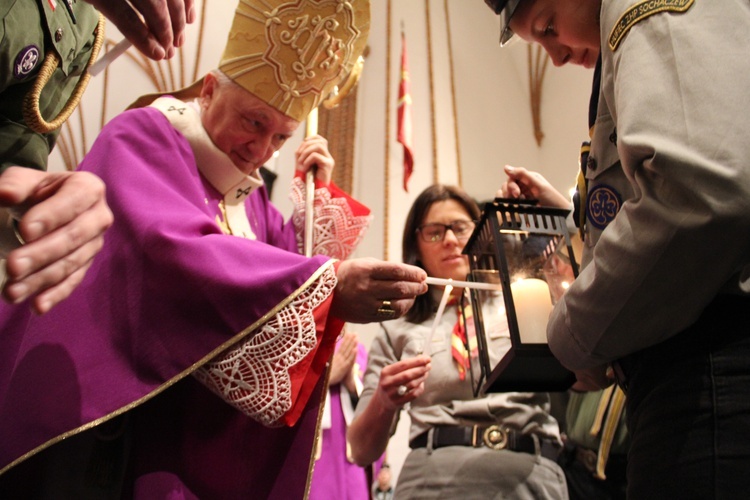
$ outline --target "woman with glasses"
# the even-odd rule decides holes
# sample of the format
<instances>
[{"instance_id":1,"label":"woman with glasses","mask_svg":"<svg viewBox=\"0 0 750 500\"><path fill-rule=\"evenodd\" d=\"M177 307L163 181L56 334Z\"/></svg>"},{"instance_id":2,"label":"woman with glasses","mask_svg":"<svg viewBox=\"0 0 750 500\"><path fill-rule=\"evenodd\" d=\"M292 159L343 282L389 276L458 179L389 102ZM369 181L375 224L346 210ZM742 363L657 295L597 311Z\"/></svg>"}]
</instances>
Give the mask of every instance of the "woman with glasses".
<instances>
[{"instance_id":1,"label":"woman with glasses","mask_svg":"<svg viewBox=\"0 0 750 500\"><path fill-rule=\"evenodd\" d=\"M405 318L384 322L370 349L363 390L348 435L354 460L361 465L369 464L382 455L395 428L402 408L407 410L411 419L409 453L396 483L395 498L464 498L566 499L567 495L564 474L554 461L561 446L557 422L549 415L549 400L546 394L518 393L496 393L475 399L472 384L472 362L476 367L476 343L470 304L463 288L453 288L448 301L443 301L444 287L430 286L430 291L419 297ZM469 259L462 252L480 216L478 205L461 188L434 184L422 192L415 201L407 217L402 244L404 262L422 267L432 277L464 281L469 273ZM496 363L511 345L504 315L493 319L488 340L492 356ZM494 297L501 309L502 296ZM443 311L436 323L439 308Z\"/></svg>"}]
</instances>

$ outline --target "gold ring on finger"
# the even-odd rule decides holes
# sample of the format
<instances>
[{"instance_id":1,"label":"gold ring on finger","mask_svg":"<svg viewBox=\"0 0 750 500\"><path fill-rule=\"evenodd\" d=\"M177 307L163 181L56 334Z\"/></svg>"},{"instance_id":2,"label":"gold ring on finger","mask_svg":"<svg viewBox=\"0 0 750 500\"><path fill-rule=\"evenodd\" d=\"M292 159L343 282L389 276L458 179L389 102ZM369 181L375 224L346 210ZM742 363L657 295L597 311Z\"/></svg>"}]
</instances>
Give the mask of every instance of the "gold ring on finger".
<instances>
[{"instance_id":1,"label":"gold ring on finger","mask_svg":"<svg viewBox=\"0 0 750 500\"><path fill-rule=\"evenodd\" d=\"M390 300L383 300L381 307L378 308L376 314L378 318L386 319L387 320L392 319L396 317L396 311L392 308Z\"/></svg>"}]
</instances>

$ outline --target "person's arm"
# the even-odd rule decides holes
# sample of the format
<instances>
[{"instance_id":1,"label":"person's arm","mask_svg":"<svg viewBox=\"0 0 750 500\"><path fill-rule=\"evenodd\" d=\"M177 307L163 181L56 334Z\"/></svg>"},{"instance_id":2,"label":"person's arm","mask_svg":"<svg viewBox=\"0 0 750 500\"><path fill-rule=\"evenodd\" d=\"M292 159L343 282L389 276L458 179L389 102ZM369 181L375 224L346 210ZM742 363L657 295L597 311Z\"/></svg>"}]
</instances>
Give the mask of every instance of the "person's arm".
<instances>
[{"instance_id":1,"label":"person's arm","mask_svg":"<svg viewBox=\"0 0 750 500\"><path fill-rule=\"evenodd\" d=\"M498 191L497 196L505 198L534 199L538 200L540 205L544 206L570 209L571 204L570 200L552 186L547 179L538 172L530 171L525 168L506 165L504 168L507 178Z\"/></svg>"},{"instance_id":2,"label":"person's arm","mask_svg":"<svg viewBox=\"0 0 750 500\"><path fill-rule=\"evenodd\" d=\"M430 371L430 357L423 355L396 361L392 349L385 338L386 334L383 330L373 343L369 355L367 372L365 376L365 386L358 405L355 417L347 431L347 440L350 444L353 461L362 467L375 461L384 453L390 438L394 421L403 405L414 400L424 392L424 382ZM405 386L407 390L404 394L399 395L399 386Z\"/></svg>"},{"instance_id":3,"label":"person's arm","mask_svg":"<svg viewBox=\"0 0 750 500\"><path fill-rule=\"evenodd\" d=\"M387 297L398 317L403 314L412 306L414 296L426 289L424 271L419 268L402 264L379 263L373 259L355 259L339 263L337 274L331 267L288 304L261 324L244 339L231 347L195 372L195 377L220 397L247 415L267 426L275 426L281 423L292 426L296 422L329 358L344 321L364 323L377 320L377 310L381 303L376 297ZM266 358L268 352L274 353L272 364ZM337 278L345 266L344 278ZM338 293L343 280L344 293ZM244 366L244 370L234 370L235 366ZM267 383L259 385L259 379ZM416 396L421 392L417 386ZM269 385L266 380L275 380Z\"/></svg>"},{"instance_id":4,"label":"person's arm","mask_svg":"<svg viewBox=\"0 0 750 500\"><path fill-rule=\"evenodd\" d=\"M78 172L59 172L49 173L21 167L9 167L0 176L0 206L10 207L19 218L18 231L25 244L7 254L6 267L7 279L3 287L3 298L12 303L19 303L33 296L32 306L37 313L42 314L70 295L81 281L93 258L103 245L103 232L113 223L113 216L106 203L104 183L92 173Z\"/></svg>"},{"instance_id":5,"label":"person's arm","mask_svg":"<svg viewBox=\"0 0 750 500\"><path fill-rule=\"evenodd\" d=\"M418 267L405 264L382 261L372 258L358 258L340 262L337 271L338 282L334 291L331 314L344 321L354 323L367 323L382 320L377 311L383 306L384 301L388 301L395 313L392 319L404 315L411 307L416 296L426 292L428 287L425 281L427 276L424 270Z\"/></svg>"},{"instance_id":6,"label":"person's arm","mask_svg":"<svg viewBox=\"0 0 750 500\"><path fill-rule=\"evenodd\" d=\"M346 259L352 254L363 237L372 219L370 209L350 196L331 181L332 173L335 162L328 149L327 142L323 137L316 135L305 139L300 145L295 154L296 162L295 176L290 197L294 205L293 220L300 253L304 253L306 208L306 186L305 179L307 171L315 166L315 188L313 208L314 231L312 254L317 255L325 255L339 259Z\"/></svg>"},{"instance_id":7,"label":"person's arm","mask_svg":"<svg viewBox=\"0 0 750 500\"><path fill-rule=\"evenodd\" d=\"M323 186L328 186L331 182L333 170L335 166L335 161L330 152L326 138L319 135L314 135L304 139L303 141L295 152L295 164L296 174L304 178L306 172L312 168L315 168L315 175L316 183Z\"/></svg>"},{"instance_id":8,"label":"person's arm","mask_svg":"<svg viewBox=\"0 0 750 500\"><path fill-rule=\"evenodd\" d=\"M738 2L720 6L704 2L679 15L655 14L632 27L615 52L603 47L603 104L611 107L616 120L618 150L623 169L634 188L635 197L624 202L616 218L607 226L596 246L591 264L585 268L553 311L548 330L550 349L570 369L592 368L664 341L692 324L711 300L725 287L737 289L743 271L746 288L750 266L750 207L750 145L745 136L750 127L750 113L736 85L736 75L750 73L750 60L740 55L750 52L750 40L741 36L739 45L728 41L741 34L738 23L726 22L733 16L742 16ZM603 9L602 28L606 34L622 12L609 12ZM691 41L699 31L704 37L698 51ZM705 72L704 67L715 67L716 71Z\"/></svg>"},{"instance_id":9,"label":"person's arm","mask_svg":"<svg viewBox=\"0 0 750 500\"><path fill-rule=\"evenodd\" d=\"M504 169L508 177L498 191L497 196L506 198L537 199L542 205L560 208L569 208L570 202L548 182L546 178L540 173L528 170L522 167L514 167L506 165ZM607 375L604 365L588 369L575 371L577 381L572 385L572 390L583 391L597 390L612 384L612 377ZM560 296L554 297L559 301Z\"/></svg>"},{"instance_id":10,"label":"person's arm","mask_svg":"<svg viewBox=\"0 0 750 500\"><path fill-rule=\"evenodd\" d=\"M170 58L174 55L176 47L180 47L184 42L184 35L185 25L194 22L196 16L194 0L85 0L107 17L134 46L145 55L155 60Z\"/></svg>"}]
</instances>

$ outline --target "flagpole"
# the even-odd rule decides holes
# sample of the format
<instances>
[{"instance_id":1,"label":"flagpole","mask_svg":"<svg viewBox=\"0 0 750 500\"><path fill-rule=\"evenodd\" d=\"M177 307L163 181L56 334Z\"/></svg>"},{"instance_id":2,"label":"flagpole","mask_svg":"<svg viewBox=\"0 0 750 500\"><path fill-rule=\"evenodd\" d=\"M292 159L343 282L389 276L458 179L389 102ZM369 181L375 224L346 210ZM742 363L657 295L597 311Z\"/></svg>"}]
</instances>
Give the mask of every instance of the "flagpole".
<instances>
[{"instance_id":1,"label":"flagpole","mask_svg":"<svg viewBox=\"0 0 750 500\"><path fill-rule=\"evenodd\" d=\"M386 53L385 76L385 88L386 92L385 99L385 138L384 150L385 154L384 159L384 214L383 237L383 256L384 260L388 260L389 256L389 232L388 234L390 188L389 184L390 172L390 155L391 125L390 121L391 109L391 21L391 0L387 0L386 7Z\"/></svg>"},{"instance_id":2,"label":"flagpole","mask_svg":"<svg viewBox=\"0 0 750 500\"><path fill-rule=\"evenodd\" d=\"M310 257L312 256L314 236L314 215L315 175L316 167L315 165L306 172L305 195L305 227L304 250L305 256ZM357 83L361 75L364 63L364 58L360 55L355 62L345 82L340 90L336 86L331 94L321 103L325 108L330 110L339 105ZM306 120L305 137L308 138L318 133L318 126L319 108L315 107L308 115Z\"/></svg>"}]
</instances>

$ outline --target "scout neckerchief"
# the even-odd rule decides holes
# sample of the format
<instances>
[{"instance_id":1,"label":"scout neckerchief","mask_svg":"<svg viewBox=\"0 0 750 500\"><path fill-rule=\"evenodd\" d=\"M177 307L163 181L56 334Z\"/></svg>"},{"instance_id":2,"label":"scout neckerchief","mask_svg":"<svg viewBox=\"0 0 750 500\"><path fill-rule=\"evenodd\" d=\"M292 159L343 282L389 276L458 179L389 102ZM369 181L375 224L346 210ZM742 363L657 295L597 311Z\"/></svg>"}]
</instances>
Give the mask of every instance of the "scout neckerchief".
<instances>
[{"instance_id":1,"label":"scout neckerchief","mask_svg":"<svg viewBox=\"0 0 750 500\"><path fill-rule=\"evenodd\" d=\"M590 140L582 143L580 154L579 167L580 167L577 180L576 191L573 196L574 208L574 220L576 225L579 229L581 240L584 240L586 214L587 192L587 183L586 173L591 147ZM596 63L593 79L591 96L590 97L588 122L589 126L589 138L593 139L598 108L599 95L601 79L601 70L602 60L600 55Z\"/></svg>"},{"instance_id":2,"label":"scout neckerchief","mask_svg":"<svg viewBox=\"0 0 750 500\"><path fill-rule=\"evenodd\" d=\"M458 371L460 380L465 380L466 372L470 369L469 352L466 347L471 351L471 358L476 357L478 353L473 314L471 306L465 291L460 300L452 299L448 305L456 304L457 308L457 321L453 328L451 339L451 352Z\"/></svg>"}]
</instances>

